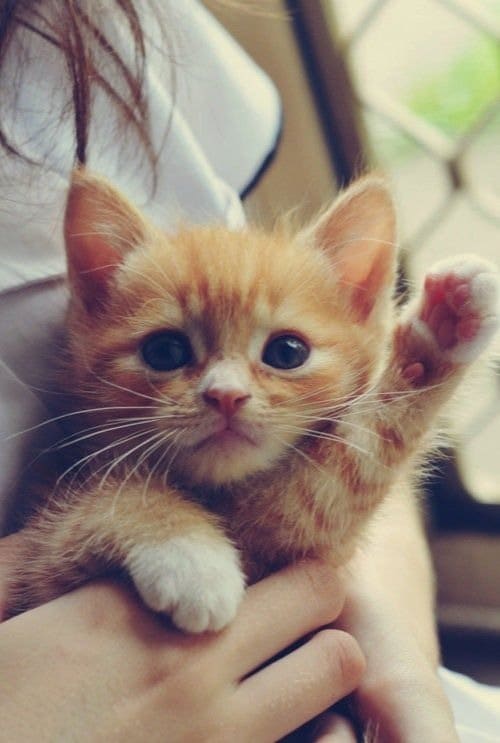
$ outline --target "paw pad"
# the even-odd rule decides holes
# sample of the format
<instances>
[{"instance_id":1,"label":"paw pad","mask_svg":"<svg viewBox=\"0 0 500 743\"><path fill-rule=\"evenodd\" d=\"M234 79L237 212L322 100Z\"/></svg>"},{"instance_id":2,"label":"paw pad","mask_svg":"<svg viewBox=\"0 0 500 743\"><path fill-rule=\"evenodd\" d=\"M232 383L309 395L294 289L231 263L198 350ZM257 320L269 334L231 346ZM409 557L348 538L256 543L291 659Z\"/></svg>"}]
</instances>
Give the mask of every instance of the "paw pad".
<instances>
[{"instance_id":1,"label":"paw pad","mask_svg":"<svg viewBox=\"0 0 500 743\"><path fill-rule=\"evenodd\" d=\"M498 309L499 279L497 270L493 265L474 256L465 256L460 258L444 261L436 265L425 279L423 296L418 316L420 321L425 324L444 358L453 362L464 363L472 360L477 357L487 344L498 326Z\"/></svg>"}]
</instances>

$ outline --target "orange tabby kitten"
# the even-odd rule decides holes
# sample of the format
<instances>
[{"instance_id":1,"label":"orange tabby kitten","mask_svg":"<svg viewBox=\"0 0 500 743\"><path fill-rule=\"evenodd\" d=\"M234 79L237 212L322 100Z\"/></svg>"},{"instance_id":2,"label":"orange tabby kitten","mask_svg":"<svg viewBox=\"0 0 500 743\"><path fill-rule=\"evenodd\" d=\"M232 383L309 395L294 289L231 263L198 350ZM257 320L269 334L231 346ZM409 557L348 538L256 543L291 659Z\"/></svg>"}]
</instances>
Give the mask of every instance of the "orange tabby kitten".
<instances>
[{"instance_id":1,"label":"orange tabby kitten","mask_svg":"<svg viewBox=\"0 0 500 743\"><path fill-rule=\"evenodd\" d=\"M396 258L394 213L386 187L376 178L365 178L349 189L315 225L292 237L283 227L268 235L253 228L234 233L221 226L186 228L174 234L160 233L104 180L78 171L70 187L65 225L71 299L68 316L65 358L59 381L71 394L72 408L66 411L67 438L60 445L70 458L40 494L25 527L25 553L10 593L11 614L45 601L95 575L115 569L126 571L148 607L169 614L177 626L191 633L220 629L233 619L247 582L302 556L328 556L338 564L348 559L365 524L389 490L409 479L437 414L470 363L483 349L497 325L497 277L491 265L469 255L434 266L419 295L398 318L393 301Z\"/></svg>"}]
</instances>

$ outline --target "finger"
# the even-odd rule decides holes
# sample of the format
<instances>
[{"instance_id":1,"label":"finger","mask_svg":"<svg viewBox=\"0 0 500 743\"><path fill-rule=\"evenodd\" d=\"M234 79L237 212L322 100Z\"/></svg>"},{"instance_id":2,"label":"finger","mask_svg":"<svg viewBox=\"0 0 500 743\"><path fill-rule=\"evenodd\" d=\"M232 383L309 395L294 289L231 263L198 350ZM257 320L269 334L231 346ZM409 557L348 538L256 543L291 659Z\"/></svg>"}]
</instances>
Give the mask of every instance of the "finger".
<instances>
[{"instance_id":1,"label":"finger","mask_svg":"<svg viewBox=\"0 0 500 743\"><path fill-rule=\"evenodd\" d=\"M356 743L357 737L354 729L350 722L344 717L333 712L326 712L320 716L314 732L313 743Z\"/></svg>"},{"instance_id":2,"label":"finger","mask_svg":"<svg viewBox=\"0 0 500 743\"><path fill-rule=\"evenodd\" d=\"M259 671L241 683L235 695L235 702L240 704L244 715L254 710L253 732L255 740L276 740L294 730L327 709L333 704L353 691L358 685L365 667L365 662L358 645L349 634L337 630L323 630L293 652Z\"/></svg>"},{"instance_id":3,"label":"finger","mask_svg":"<svg viewBox=\"0 0 500 743\"><path fill-rule=\"evenodd\" d=\"M345 594L341 583L332 566L319 562L304 562L276 573L250 587L235 621L226 631L225 641L221 647L225 667L234 679L243 677L303 636L333 622L341 612Z\"/></svg>"}]
</instances>

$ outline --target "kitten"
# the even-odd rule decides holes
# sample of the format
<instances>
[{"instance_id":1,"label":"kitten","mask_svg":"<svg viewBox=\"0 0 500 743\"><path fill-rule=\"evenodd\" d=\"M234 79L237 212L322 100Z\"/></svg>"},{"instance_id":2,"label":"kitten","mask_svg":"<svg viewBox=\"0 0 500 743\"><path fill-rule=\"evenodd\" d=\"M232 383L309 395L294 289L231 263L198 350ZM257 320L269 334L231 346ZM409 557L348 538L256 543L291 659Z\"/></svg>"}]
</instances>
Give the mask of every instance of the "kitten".
<instances>
[{"instance_id":1,"label":"kitten","mask_svg":"<svg viewBox=\"0 0 500 743\"><path fill-rule=\"evenodd\" d=\"M282 226L269 235L252 228L233 233L221 226L182 228L175 234L160 233L106 181L79 170L74 175L67 202L65 234L71 295L60 384L71 396L65 419L67 437L60 444L59 468L34 496L36 504L25 524L25 555L12 582L9 605L12 614L48 600L91 577L117 569L127 572L148 607L169 614L176 625L189 633L220 629L233 619L247 583L299 557L324 556L339 564L349 559L365 524L387 493L412 477L437 415L470 363L487 344L497 325L498 279L493 266L471 255L441 262L430 271L417 298L398 316L393 299L397 255L394 211L385 184L373 176L350 187L315 224L293 236Z\"/></svg>"}]
</instances>

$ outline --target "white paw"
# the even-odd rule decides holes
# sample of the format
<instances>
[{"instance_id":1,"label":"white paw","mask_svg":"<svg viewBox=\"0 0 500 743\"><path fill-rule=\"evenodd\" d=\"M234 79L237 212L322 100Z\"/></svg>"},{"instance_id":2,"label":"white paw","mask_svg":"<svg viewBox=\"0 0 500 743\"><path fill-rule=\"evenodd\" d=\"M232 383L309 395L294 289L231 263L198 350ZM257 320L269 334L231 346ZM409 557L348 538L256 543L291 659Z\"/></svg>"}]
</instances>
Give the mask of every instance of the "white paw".
<instances>
[{"instance_id":1,"label":"white paw","mask_svg":"<svg viewBox=\"0 0 500 743\"><path fill-rule=\"evenodd\" d=\"M195 535L185 535L172 538L160 545L134 547L129 554L126 564L137 589L147 606L155 611L168 613L178 628L191 633L220 630L233 619L244 593L244 578L236 550L228 543L211 541Z\"/></svg>"},{"instance_id":2,"label":"white paw","mask_svg":"<svg viewBox=\"0 0 500 743\"><path fill-rule=\"evenodd\" d=\"M500 283L498 271L494 265L474 255L464 255L451 259L446 259L434 265L426 277L423 293L417 315L413 322L414 329L436 346L443 357L455 363L464 363L474 360L487 345L498 327L499 321L499 292Z\"/></svg>"}]
</instances>

